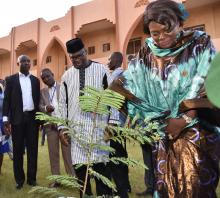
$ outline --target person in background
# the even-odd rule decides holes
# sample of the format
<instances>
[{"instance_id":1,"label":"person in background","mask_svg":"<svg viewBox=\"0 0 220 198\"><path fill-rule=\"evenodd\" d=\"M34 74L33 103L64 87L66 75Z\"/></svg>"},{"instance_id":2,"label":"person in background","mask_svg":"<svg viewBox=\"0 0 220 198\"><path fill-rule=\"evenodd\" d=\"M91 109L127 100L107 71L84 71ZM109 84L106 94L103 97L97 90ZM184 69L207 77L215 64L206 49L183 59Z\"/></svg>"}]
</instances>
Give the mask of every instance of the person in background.
<instances>
[{"instance_id":1,"label":"person in background","mask_svg":"<svg viewBox=\"0 0 220 198\"><path fill-rule=\"evenodd\" d=\"M4 81L0 80L0 139L1 137L0 146L0 173L1 175L1 171L3 160L3 153L7 152L4 148L3 141L3 137L4 133L3 128L2 113L3 107L4 89L3 82Z\"/></svg>"},{"instance_id":2,"label":"person in background","mask_svg":"<svg viewBox=\"0 0 220 198\"><path fill-rule=\"evenodd\" d=\"M128 192L131 192L131 188L129 180L128 170L128 166L122 163L116 164L115 164L111 162L109 164L111 174L113 178L117 188L118 195L122 198L127 198L128 196ZM123 61L123 56L121 52L113 52L109 58L108 67L111 72L109 85L110 84L111 84L113 80L122 75L123 71L124 71L122 67L121 68ZM110 154L110 157L123 157L127 158L128 156L126 149L126 143L125 139L124 141L120 143L110 140L110 146L115 149L115 153L114 154ZM122 113L119 113L119 120L120 126L122 126L123 127L126 121L126 115Z\"/></svg>"},{"instance_id":3,"label":"person in background","mask_svg":"<svg viewBox=\"0 0 220 198\"><path fill-rule=\"evenodd\" d=\"M46 68L41 71L41 78L43 82L47 87L42 89L41 92L40 102L39 109L43 112L56 117L58 115L57 110L58 112L58 104L59 98L60 84L54 80L54 75L50 69ZM47 137L49 155L50 161L51 171L52 175L60 175L60 170L59 143L60 143L58 130L57 125L53 124L42 125L42 130L44 130ZM64 164L66 171L67 175L74 175L74 170L72 166L71 157L71 149L70 145L66 146L62 145L61 143L61 147ZM50 187L58 187L61 185L57 182L53 182L55 183L50 184Z\"/></svg>"},{"instance_id":4,"label":"person in background","mask_svg":"<svg viewBox=\"0 0 220 198\"><path fill-rule=\"evenodd\" d=\"M16 183L16 188L21 189L25 181L25 174L23 168L23 162L24 142L25 140L27 151L27 184L32 186L36 186L37 163L38 149L38 131L39 125L35 118L35 113L39 110L40 90L40 83L38 78L30 74L29 71L31 66L30 59L27 55L20 55L17 60L17 64L20 70L19 72L6 78L6 83L5 94L3 102L3 121L4 131L6 135L12 135L13 149L13 165L14 175Z\"/></svg>"}]
</instances>

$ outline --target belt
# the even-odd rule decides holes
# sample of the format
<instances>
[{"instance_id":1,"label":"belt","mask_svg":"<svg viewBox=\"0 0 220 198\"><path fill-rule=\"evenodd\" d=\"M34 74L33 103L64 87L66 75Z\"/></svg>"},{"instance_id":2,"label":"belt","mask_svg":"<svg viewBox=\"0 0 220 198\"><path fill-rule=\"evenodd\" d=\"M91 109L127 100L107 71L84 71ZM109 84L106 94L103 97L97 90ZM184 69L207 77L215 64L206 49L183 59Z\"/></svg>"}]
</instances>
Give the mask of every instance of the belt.
<instances>
[{"instance_id":1,"label":"belt","mask_svg":"<svg viewBox=\"0 0 220 198\"><path fill-rule=\"evenodd\" d=\"M25 115L29 115L34 113L36 111L33 110L31 111L24 111L23 114Z\"/></svg>"}]
</instances>

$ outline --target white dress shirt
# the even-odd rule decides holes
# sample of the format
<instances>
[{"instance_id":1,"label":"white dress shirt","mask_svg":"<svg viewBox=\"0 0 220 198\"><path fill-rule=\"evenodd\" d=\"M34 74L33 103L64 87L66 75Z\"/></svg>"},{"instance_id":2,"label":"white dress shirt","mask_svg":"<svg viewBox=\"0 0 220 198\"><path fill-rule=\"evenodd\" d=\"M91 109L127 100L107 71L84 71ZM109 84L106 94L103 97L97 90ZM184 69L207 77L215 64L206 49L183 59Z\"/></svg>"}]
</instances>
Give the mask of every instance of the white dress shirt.
<instances>
[{"instance_id":1,"label":"white dress shirt","mask_svg":"<svg viewBox=\"0 0 220 198\"><path fill-rule=\"evenodd\" d=\"M22 95L23 107L23 112L27 111L31 111L34 110L34 104L32 94L32 89L30 77L30 74L26 76L20 72L19 73L19 80L21 88Z\"/></svg>"}]
</instances>

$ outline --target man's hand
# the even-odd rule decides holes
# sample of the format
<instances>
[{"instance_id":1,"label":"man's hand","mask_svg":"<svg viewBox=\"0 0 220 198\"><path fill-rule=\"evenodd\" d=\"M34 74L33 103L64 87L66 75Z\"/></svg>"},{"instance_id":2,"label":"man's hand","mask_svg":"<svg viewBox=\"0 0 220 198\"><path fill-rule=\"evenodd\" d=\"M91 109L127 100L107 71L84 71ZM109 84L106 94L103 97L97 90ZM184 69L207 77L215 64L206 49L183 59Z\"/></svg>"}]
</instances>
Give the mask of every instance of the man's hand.
<instances>
[{"instance_id":1,"label":"man's hand","mask_svg":"<svg viewBox=\"0 0 220 198\"><path fill-rule=\"evenodd\" d=\"M110 140L111 139L113 135L111 131L110 131L108 127L106 127L104 131L104 140L107 144L108 140L109 142Z\"/></svg>"},{"instance_id":2,"label":"man's hand","mask_svg":"<svg viewBox=\"0 0 220 198\"><path fill-rule=\"evenodd\" d=\"M47 113L50 113L54 111L54 107L51 105L47 105L46 108Z\"/></svg>"},{"instance_id":3,"label":"man's hand","mask_svg":"<svg viewBox=\"0 0 220 198\"><path fill-rule=\"evenodd\" d=\"M3 128L4 132L7 136L11 135L11 123L10 125L9 121L5 121L4 123L3 121Z\"/></svg>"},{"instance_id":4,"label":"man's hand","mask_svg":"<svg viewBox=\"0 0 220 198\"><path fill-rule=\"evenodd\" d=\"M69 135L65 133L66 129L61 129L59 132L59 136L61 143L65 146L69 146L71 143L71 139Z\"/></svg>"}]
</instances>

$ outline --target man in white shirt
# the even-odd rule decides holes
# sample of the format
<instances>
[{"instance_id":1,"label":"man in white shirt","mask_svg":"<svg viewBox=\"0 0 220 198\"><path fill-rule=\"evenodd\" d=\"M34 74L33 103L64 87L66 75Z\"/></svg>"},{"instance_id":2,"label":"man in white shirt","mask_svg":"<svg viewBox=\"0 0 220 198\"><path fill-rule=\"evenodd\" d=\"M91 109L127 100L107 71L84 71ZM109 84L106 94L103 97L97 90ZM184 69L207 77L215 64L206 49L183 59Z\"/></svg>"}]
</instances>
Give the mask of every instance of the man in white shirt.
<instances>
[{"instance_id":1,"label":"man in white shirt","mask_svg":"<svg viewBox=\"0 0 220 198\"><path fill-rule=\"evenodd\" d=\"M41 74L41 78L44 83L48 87L43 88L41 91L40 103L39 107L41 111L50 115L54 116L58 116L58 106L59 96L60 84L54 80L54 75L50 69L46 68L42 70ZM60 175L60 167L59 146L59 133L56 125L54 124L48 124L43 126L46 134L47 135L48 147L50 161L51 171L52 175ZM74 170L72 166L71 157L71 147L70 145L66 146L65 145L61 144L62 156L63 156L64 164L67 174L72 175L74 175ZM59 183L55 182L51 184L50 183L50 187L58 187Z\"/></svg>"},{"instance_id":2,"label":"man in white shirt","mask_svg":"<svg viewBox=\"0 0 220 198\"><path fill-rule=\"evenodd\" d=\"M129 180L128 171L128 166L122 163L115 164L111 162L110 161L109 165L112 178L113 178L117 188L118 195L122 198L128 198L128 192L131 192L131 188ZM123 71L124 71L122 67L123 60L123 56L121 52L113 52L110 57L109 59L108 66L109 70L111 71L110 82L111 83L116 79L121 76L122 76ZM122 157L127 158L128 156L126 149L126 140L120 142L116 142L112 140L110 140L110 146L115 149L115 153L111 154L110 153L110 157ZM118 111L119 121L119 125L123 127L126 121L126 115ZM113 113L115 113L115 110L113 110Z\"/></svg>"},{"instance_id":3,"label":"man in white shirt","mask_svg":"<svg viewBox=\"0 0 220 198\"><path fill-rule=\"evenodd\" d=\"M104 140L104 130L100 127L96 127L96 130L93 132L93 113L83 112L80 107L79 102L79 96L83 94L80 91L86 86L91 86L100 89L104 89L108 87L108 73L106 67L102 64L92 61L87 58L87 54L82 41L79 37L71 40L66 43L67 51L72 62L73 66L66 71L62 77L62 81L60 91L59 108L60 118L67 119L76 123L80 123L80 126L74 128L77 133L81 135L81 139L82 137L84 142L90 142L91 138L93 143L97 143L99 144L106 145L106 142ZM90 159L93 163L93 169L100 174L108 178L110 177L109 171L106 166L106 158L109 153L97 148L92 150L91 154ZM78 164L86 164L88 161L88 152L75 138L71 138L71 147L72 163L75 167ZM96 184L96 190L97 196L112 195L112 190L99 179L95 178ZM76 175L80 181L85 181L86 171L86 166L84 165L79 168L75 169ZM103 116L99 115L97 118L97 123L106 125L108 120L108 116ZM90 178L88 178L88 182L86 186L86 195L92 195L91 187L90 182ZM60 128L60 136L63 143L69 145L63 134L63 130L64 129ZM94 137L91 136L94 132ZM80 196L82 198L82 191Z\"/></svg>"},{"instance_id":4,"label":"man in white shirt","mask_svg":"<svg viewBox=\"0 0 220 198\"><path fill-rule=\"evenodd\" d=\"M22 55L18 57L17 65L20 67L20 72L10 76L6 78L6 82L5 95L3 103L3 116L4 132L8 135L12 134L13 150L13 163L14 175L16 182L16 188L20 190L23 186L25 179L25 174L23 168L23 162L24 140L26 145L27 151L27 185L36 186L37 161L38 149L38 124L35 118L35 113L38 111L40 95L40 84L39 79L29 73L30 67L31 66L29 57L25 55Z\"/></svg>"}]
</instances>

